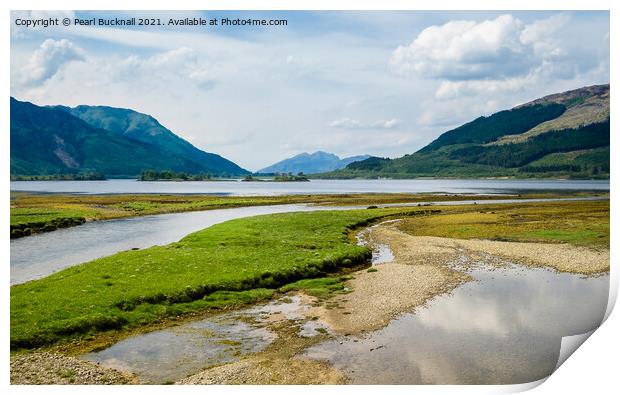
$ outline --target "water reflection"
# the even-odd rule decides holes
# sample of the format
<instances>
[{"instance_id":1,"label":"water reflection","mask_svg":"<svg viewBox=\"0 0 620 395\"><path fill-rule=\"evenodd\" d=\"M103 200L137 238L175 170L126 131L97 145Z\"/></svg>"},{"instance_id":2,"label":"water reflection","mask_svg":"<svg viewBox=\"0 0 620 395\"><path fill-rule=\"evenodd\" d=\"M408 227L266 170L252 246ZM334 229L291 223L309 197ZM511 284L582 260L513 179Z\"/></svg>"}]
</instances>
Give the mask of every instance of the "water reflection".
<instances>
[{"instance_id":1,"label":"water reflection","mask_svg":"<svg viewBox=\"0 0 620 395\"><path fill-rule=\"evenodd\" d=\"M308 351L307 356L328 360L350 377L353 383L366 384L508 384L530 382L547 376L552 373L558 359L562 336L584 333L598 326L603 318L608 299L609 277L588 278L567 274L560 274L544 269L531 269L516 266L505 269L476 269L470 273L477 281L468 283L456 289L453 294L437 297L414 314L407 314L394 321L382 330L373 333L362 339L339 339L318 345Z\"/></svg>"},{"instance_id":2,"label":"water reflection","mask_svg":"<svg viewBox=\"0 0 620 395\"><path fill-rule=\"evenodd\" d=\"M299 326L299 336L311 337L318 335L317 328L327 329L323 324L306 320L303 311L310 307L303 305L299 296L292 296L240 310L228 312L198 321L130 337L104 350L83 355L83 359L100 363L108 367L131 372L137 375L141 381L149 383L162 383L168 381L177 381L208 367L236 360L241 356L249 353L261 351L274 340L275 335L265 328L271 323L287 320L295 321Z\"/></svg>"},{"instance_id":3,"label":"water reflection","mask_svg":"<svg viewBox=\"0 0 620 395\"><path fill-rule=\"evenodd\" d=\"M100 363L108 367L131 372L137 375L142 382L159 384L180 379L205 367L237 360L240 356L262 350L274 339L274 335L266 329L253 326L225 315L168 329L130 337L100 352L85 354L83 358L90 361Z\"/></svg>"}]
</instances>

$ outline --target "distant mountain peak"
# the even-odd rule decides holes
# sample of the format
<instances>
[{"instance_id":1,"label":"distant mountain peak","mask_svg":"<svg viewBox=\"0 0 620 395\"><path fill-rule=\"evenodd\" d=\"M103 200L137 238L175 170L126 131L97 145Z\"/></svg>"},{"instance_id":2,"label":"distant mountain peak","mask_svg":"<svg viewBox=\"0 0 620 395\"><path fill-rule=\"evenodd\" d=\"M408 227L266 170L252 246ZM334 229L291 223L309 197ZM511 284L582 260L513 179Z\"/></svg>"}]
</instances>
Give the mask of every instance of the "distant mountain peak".
<instances>
[{"instance_id":1,"label":"distant mountain peak","mask_svg":"<svg viewBox=\"0 0 620 395\"><path fill-rule=\"evenodd\" d=\"M366 159L370 155L361 155L353 157L341 159L335 154L320 150L318 150L312 153L304 152L278 162L272 165L259 170L258 173L297 173L302 172L306 174L310 174L326 172L343 168L354 161Z\"/></svg>"}]
</instances>

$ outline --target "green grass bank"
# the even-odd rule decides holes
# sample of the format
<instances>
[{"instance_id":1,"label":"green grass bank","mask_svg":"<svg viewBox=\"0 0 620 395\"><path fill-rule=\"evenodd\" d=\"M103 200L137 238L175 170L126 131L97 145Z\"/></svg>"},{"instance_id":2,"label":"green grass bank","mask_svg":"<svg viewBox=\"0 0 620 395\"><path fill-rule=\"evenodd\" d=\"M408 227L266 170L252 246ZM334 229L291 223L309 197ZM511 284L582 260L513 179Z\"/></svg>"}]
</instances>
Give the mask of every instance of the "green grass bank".
<instances>
[{"instance_id":1,"label":"green grass bank","mask_svg":"<svg viewBox=\"0 0 620 395\"><path fill-rule=\"evenodd\" d=\"M431 210L394 208L386 209L294 213L267 215L228 221L189 235L178 242L136 251L126 251L66 269L45 278L11 287L11 349L40 347L69 339L87 338L104 331L127 329L155 323L168 317L209 309L248 303L267 298L278 288L301 279L315 278L344 268L365 264L371 256L370 248L355 245L350 238L349 230L392 215L407 216L429 215Z\"/></svg>"}]
</instances>

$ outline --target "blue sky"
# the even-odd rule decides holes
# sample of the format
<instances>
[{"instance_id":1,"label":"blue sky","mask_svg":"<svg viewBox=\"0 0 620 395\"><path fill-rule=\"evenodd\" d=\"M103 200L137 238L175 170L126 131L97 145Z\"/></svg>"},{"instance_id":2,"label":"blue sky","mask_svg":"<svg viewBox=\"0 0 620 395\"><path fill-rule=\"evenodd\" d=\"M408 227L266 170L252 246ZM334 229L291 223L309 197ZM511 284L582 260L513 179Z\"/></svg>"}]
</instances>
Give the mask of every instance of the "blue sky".
<instances>
[{"instance_id":1,"label":"blue sky","mask_svg":"<svg viewBox=\"0 0 620 395\"><path fill-rule=\"evenodd\" d=\"M609 81L609 12L457 12L435 11L377 12L292 12L248 11L222 12L38 12L12 12L11 39L11 96L38 104L103 105L131 108L154 116L165 126L205 151L218 153L253 171L304 151L326 150L342 156L362 154L395 157L416 151L447 130L472 119L552 93ZM153 17L162 19L192 17L288 19L287 27L203 27L115 28L87 27L21 28L12 23L16 17Z\"/></svg>"}]
</instances>

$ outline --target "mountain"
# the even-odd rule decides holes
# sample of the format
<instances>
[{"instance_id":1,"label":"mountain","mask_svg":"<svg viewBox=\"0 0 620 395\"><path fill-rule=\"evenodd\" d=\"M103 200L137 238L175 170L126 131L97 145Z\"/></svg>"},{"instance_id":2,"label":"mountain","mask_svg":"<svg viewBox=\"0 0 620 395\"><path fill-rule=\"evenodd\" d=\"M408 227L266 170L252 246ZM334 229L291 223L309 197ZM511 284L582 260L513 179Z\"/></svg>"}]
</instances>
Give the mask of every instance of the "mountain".
<instances>
[{"instance_id":1,"label":"mountain","mask_svg":"<svg viewBox=\"0 0 620 395\"><path fill-rule=\"evenodd\" d=\"M415 153L394 159L373 157L350 164L344 169L320 175L321 178L383 177L404 178L427 177L499 177L503 176L526 177L608 178L610 169L610 85L606 84L587 87L551 95L487 116L483 116L442 134L429 144Z\"/></svg>"},{"instance_id":2,"label":"mountain","mask_svg":"<svg viewBox=\"0 0 620 395\"><path fill-rule=\"evenodd\" d=\"M203 152L165 128L152 117L131 110L102 107L79 106L75 108L59 106L39 106L11 98L10 111L11 153L11 174L36 175L99 172L111 176L135 176L146 169L193 173L209 173L215 175L241 175L249 172L218 155Z\"/></svg>"},{"instance_id":3,"label":"mountain","mask_svg":"<svg viewBox=\"0 0 620 395\"><path fill-rule=\"evenodd\" d=\"M128 109L117 108L102 106L91 106L81 105L73 108L63 107L69 112L94 127L112 131L129 138L153 145L169 153L189 160L205 167L205 172L236 175L247 174L248 172L232 162L216 154L204 152L178 136L160 124L156 119L151 116Z\"/></svg>"},{"instance_id":4,"label":"mountain","mask_svg":"<svg viewBox=\"0 0 620 395\"><path fill-rule=\"evenodd\" d=\"M341 159L335 154L319 151L310 154L306 152L281 161L260 170L256 173L292 173L296 174L300 172L308 174L327 172L334 170L341 169L354 162L366 159L370 157L369 155L362 155L349 157Z\"/></svg>"}]
</instances>

